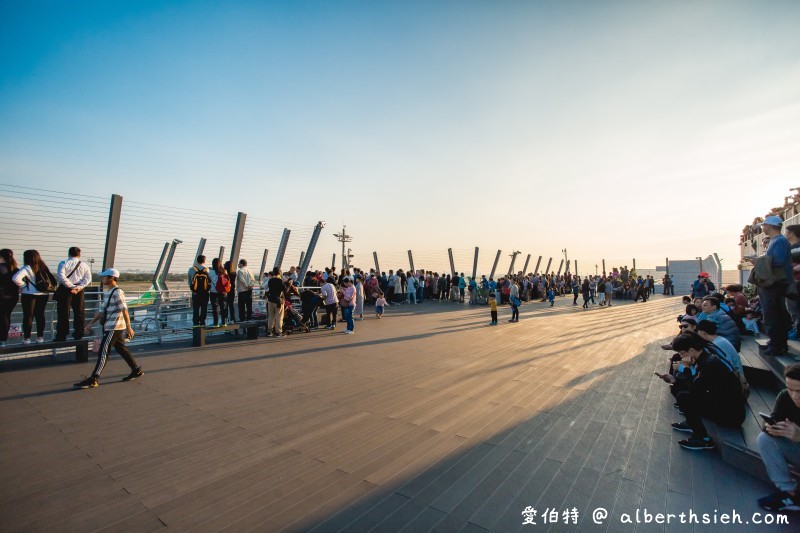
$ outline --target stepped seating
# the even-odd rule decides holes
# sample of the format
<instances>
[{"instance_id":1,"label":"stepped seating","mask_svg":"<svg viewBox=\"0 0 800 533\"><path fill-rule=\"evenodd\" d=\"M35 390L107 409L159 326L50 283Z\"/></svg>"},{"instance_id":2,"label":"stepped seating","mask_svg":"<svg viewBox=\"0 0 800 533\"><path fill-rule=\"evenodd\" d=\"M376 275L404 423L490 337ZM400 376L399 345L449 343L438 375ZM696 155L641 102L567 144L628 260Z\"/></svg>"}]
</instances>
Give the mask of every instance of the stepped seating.
<instances>
[{"instance_id":1,"label":"stepped seating","mask_svg":"<svg viewBox=\"0 0 800 533\"><path fill-rule=\"evenodd\" d=\"M757 438L762 430L763 422L758 412L770 414L778 392L785 387L784 368L790 364L800 361L800 341L790 341L790 351L787 355L775 357L761 354L759 346L766 346L766 339L757 339L749 337L743 339L740 355L750 389L745 421L739 429L722 428L709 420L703 420L710 435L717 441L722 457L725 462L762 480L769 481L766 471L757 449ZM793 472L794 476L800 478L800 473Z\"/></svg>"}]
</instances>

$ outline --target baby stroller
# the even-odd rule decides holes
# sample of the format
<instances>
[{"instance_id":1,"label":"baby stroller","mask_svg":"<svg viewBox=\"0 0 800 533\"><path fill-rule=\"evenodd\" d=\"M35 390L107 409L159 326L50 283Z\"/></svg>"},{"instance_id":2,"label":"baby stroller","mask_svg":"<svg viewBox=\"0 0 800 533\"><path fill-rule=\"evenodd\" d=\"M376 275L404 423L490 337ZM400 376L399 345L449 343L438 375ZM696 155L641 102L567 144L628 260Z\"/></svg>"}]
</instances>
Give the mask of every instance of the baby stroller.
<instances>
[{"instance_id":1,"label":"baby stroller","mask_svg":"<svg viewBox=\"0 0 800 533\"><path fill-rule=\"evenodd\" d=\"M288 300L284 300L284 304L283 333L287 335L297 332L308 333L310 330L308 323L303 321L303 317L293 306Z\"/></svg>"}]
</instances>

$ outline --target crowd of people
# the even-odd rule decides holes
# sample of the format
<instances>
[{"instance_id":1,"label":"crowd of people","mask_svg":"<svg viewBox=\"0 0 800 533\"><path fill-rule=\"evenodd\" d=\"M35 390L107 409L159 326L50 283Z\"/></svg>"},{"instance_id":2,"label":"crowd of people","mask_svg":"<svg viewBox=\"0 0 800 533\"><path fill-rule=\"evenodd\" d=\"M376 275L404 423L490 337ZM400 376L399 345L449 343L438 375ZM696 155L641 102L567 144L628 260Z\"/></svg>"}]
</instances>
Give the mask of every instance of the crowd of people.
<instances>
[{"instance_id":1,"label":"crowd of people","mask_svg":"<svg viewBox=\"0 0 800 533\"><path fill-rule=\"evenodd\" d=\"M655 291L655 279L622 267L607 274L583 277L572 274L522 274L475 279L462 273L444 274L429 271L407 272L402 269L379 272L356 269L309 271L300 281L296 266L285 272L276 267L259 283L242 258L235 268L215 257L208 269L205 256L200 255L188 271L187 280L191 294L193 327L213 327L238 322L266 319L268 337L283 337L285 327L336 329L337 323L344 323L344 334L355 334L355 322L364 320L366 306L374 306L374 314L379 320L388 307L432 302L488 305L492 325L498 325L498 305L508 305L511 311L510 323L518 322L522 301L554 303L556 296L573 296L572 305L577 307L580 296L584 310L592 305L610 308L617 299L646 302ZM675 407L686 420L672 424L674 430L690 434L678 444L690 450L707 450L717 447L702 420L708 419L723 427L738 427L743 423L749 388L739 356L742 337L765 331L770 340L764 354L777 356L786 352L791 320L786 304L800 278L800 225L786 228L789 240L782 234L780 219L766 217L763 230L769 241L766 255L757 259L751 282L758 287L758 298L746 298L741 285L729 285L719 293L706 272L701 272L684 301L686 311L679 316L679 334L663 348L671 352L665 374L655 373L670 386ZM112 347L132 369L124 381L136 380L144 373L124 343L134 335L124 293L117 283L121 274L112 268L99 274L105 297L97 314L85 325L84 293L92 278L88 266L80 258L80 248L72 247L53 275L36 250L26 250L20 267L9 249L0 249L0 346L7 342L11 312L21 299L23 315L23 344L31 344L35 322L37 343L44 343L44 310L51 293L57 305L57 325L54 341L66 341L73 318L72 338L81 339L99 321L102 325L96 368L75 388L96 388ZM800 510L796 481L789 476L788 463L800 466L800 364L786 368L786 390L782 391L757 443L778 492L759 501L766 510ZM254 294L257 289L265 302L265 317L254 317ZM666 274L662 281L664 294L675 294L672 279ZM790 301L794 317L799 317L797 300ZM206 325L209 303L212 311L212 325Z\"/></svg>"},{"instance_id":2,"label":"crowd of people","mask_svg":"<svg viewBox=\"0 0 800 533\"><path fill-rule=\"evenodd\" d=\"M762 244L766 252L762 257L746 258L755 262L749 282L757 287L757 296L749 299L744 295L742 284L729 285L719 292L704 271L692 285L691 295L683 297L685 312L679 316L679 334L663 348L671 353L665 373L654 373L670 386L675 407L685 420L671 424L674 430L690 434L678 442L681 447L693 450L713 450L717 445L709 434L704 419L712 421L721 427L740 428L746 417L747 400L750 390L739 355L742 337L766 332L769 340L762 353L769 358L787 353L790 330L796 333L799 323L797 288L800 277L800 225L789 225L783 235L782 220L775 216L767 216L761 224L761 230L769 241ZM757 446L770 478L778 490L758 501L765 510L776 512L800 510L800 494L797 490L797 480L791 476L789 464L800 467L800 364L793 364L785 367L784 375L786 387L778 396L771 414L759 413L764 420L763 431L758 437ZM793 329L791 316L795 317Z\"/></svg>"}]
</instances>

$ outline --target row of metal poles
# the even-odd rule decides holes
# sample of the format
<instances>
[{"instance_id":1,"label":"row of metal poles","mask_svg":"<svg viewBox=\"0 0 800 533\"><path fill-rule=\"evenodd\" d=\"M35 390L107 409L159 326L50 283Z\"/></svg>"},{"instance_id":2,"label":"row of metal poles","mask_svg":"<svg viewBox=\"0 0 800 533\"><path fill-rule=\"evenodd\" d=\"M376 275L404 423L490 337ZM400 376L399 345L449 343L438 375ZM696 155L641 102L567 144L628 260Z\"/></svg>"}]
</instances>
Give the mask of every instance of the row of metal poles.
<instances>
[{"instance_id":1,"label":"row of metal poles","mask_svg":"<svg viewBox=\"0 0 800 533\"><path fill-rule=\"evenodd\" d=\"M123 199L121 195L114 194L111 199L104 253L103 269L113 268L115 259ZM155 289L163 291L168 290L166 283L167 276L170 270L177 246L183 243L178 238L165 243L154 274L152 282ZM232 271L237 266L247 218L246 213L238 212L229 258ZM306 250L300 253L298 279L303 280L309 267L324 224L318 221ZM290 229L284 228L274 262L274 267L282 268L283 261L291 233ZM565 250L565 258L561 260L556 274L560 275L566 263L565 275L574 267L574 273L578 275L578 262L567 259ZM269 250L264 248L261 265L258 274L258 280L262 279L267 266ZM478 272L479 247L475 247L472 273L472 277L476 279ZM489 277L494 279L502 251L498 249ZM514 251L511 255L511 261L507 275L512 276L517 256L522 252ZM452 248L448 248L448 252L451 274L457 274L455 266ZM206 239L201 237L195 256L203 255L206 243ZM416 272L412 250L408 250L410 272ZM373 252L376 273L382 273L377 252ZM528 254L522 269L522 273L527 273L532 255ZM538 274L544 256L539 256L533 272ZM548 261L543 273L550 273L553 260L552 256ZM342 257L343 268L349 267L349 253ZM217 256L222 262L225 252L225 247L221 246ZM336 270L336 256L334 252L331 263L331 269ZM604 258L602 259L603 272L607 272ZM633 258L633 268L636 269L636 262Z\"/></svg>"},{"instance_id":2,"label":"row of metal poles","mask_svg":"<svg viewBox=\"0 0 800 533\"><path fill-rule=\"evenodd\" d=\"M114 267L122 210L123 196L114 194L111 199L104 251L103 270ZM152 280L154 289L162 291L168 290L166 282L177 247L183 242L177 238L165 243ZM246 213L238 212L229 258L233 270L238 263L247 217ZM301 252L299 263L300 267L299 279L303 279L308 268L324 224L319 221L314 229L308 246L305 252ZM273 266L281 268L291 233L290 229L284 228ZM269 250L264 248L262 261L258 276L261 280L266 269ZM203 254L207 240L201 237L195 257ZM217 256L222 262L225 252L225 247L221 246Z\"/></svg>"}]
</instances>

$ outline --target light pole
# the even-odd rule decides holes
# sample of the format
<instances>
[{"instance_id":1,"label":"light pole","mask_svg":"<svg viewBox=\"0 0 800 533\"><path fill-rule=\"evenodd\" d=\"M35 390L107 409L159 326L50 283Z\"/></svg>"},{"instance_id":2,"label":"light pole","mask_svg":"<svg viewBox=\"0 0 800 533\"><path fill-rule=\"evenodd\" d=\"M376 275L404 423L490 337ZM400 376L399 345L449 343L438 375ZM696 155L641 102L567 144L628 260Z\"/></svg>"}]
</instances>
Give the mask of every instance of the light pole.
<instances>
[{"instance_id":1,"label":"light pole","mask_svg":"<svg viewBox=\"0 0 800 533\"><path fill-rule=\"evenodd\" d=\"M566 270L565 273L569 271L569 263L567 255L567 250L566 248L561 250L565 257Z\"/></svg>"}]
</instances>

